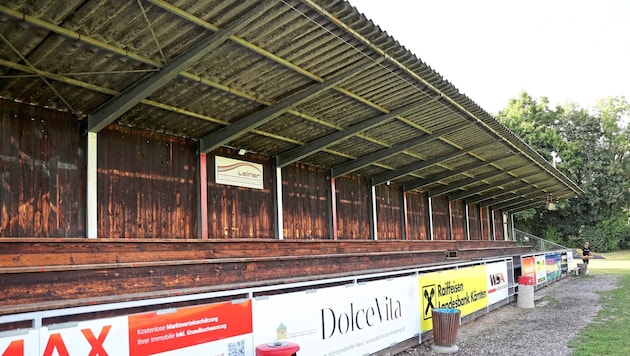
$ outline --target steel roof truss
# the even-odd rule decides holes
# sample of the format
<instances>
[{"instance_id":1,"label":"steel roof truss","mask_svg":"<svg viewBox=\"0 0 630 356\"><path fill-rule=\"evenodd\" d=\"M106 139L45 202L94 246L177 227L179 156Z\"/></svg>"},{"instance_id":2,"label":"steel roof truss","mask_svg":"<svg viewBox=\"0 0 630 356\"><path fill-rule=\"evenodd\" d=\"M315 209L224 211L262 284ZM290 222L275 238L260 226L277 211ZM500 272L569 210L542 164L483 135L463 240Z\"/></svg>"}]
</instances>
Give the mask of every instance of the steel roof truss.
<instances>
[{"instance_id":1,"label":"steel roof truss","mask_svg":"<svg viewBox=\"0 0 630 356\"><path fill-rule=\"evenodd\" d=\"M320 93L325 91L338 84L364 71L369 68L377 65L384 61L385 57L381 57L375 60L370 59L366 62L357 66L349 71L332 79L319 83L313 85L301 92L292 95L274 104L220 129L200 139L200 153L207 153L219 147L253 129L281 115L296 105Z\"/></svg>"},{"instance_id":2,"label":"steel roof truss","mask_svg":"<svg viewBox=\"0 0 630 356\"><path fill-rule=\"evenodd\" d=\"M453 126L436 131L432 134L428 134L413 138L396 145L383 149L357 159L334 166L331 170L333 177L338 177L347 174L381 160L408 149L424 143L439 139L441 136L470 125L467 121Z\"/></svg>"},{"instance_id":3,"label":"steel roof truss","mask_svg":"<svg viewBox=\"0 0 630 356\"><path fill-rule=\"evenodd\" d=\"M264 2L245 15L238 18L223 29L212 34L178 56L159 70L146 76L103 104L91 114L88 115L88 131L93 132L98 132L113 122L126 112L169 82L224 42L233 34L254 20L274 4L268 2Z\"/></svg>"},{"instance_id":4,"label":"steel roof truss","mask_svg":"<svg viewBox=\"0 0 630 356\"><path fill-rule=\"evenodd\" d=\"M431 96L383 114L364 121L354 125L346 129L320 138L306 144L284 152L276 156L276 161L277 167L281 168L297 161L349 138L358 133L383 123L405 113L410 110L418 107L434 100Z\"/></svg>"}]
</instances>

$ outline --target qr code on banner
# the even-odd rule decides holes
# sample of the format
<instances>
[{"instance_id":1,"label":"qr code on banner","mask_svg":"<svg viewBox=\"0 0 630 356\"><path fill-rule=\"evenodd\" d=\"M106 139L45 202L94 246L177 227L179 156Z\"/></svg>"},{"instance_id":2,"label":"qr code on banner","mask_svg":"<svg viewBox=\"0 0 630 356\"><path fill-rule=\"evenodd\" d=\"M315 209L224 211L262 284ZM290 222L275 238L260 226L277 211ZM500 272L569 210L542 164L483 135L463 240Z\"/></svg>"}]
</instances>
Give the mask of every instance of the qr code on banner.
<instances>
[{"instance_id":1,"label":"qr code on banner","mask_svg":"<svg viewBox=\"0 0 630 356\"><path fill-rule=\"evenodd\" d=\"M235 342L231 343L228 344L228 356L245 356L245 340Z\"/></svg>"}]
</instances>

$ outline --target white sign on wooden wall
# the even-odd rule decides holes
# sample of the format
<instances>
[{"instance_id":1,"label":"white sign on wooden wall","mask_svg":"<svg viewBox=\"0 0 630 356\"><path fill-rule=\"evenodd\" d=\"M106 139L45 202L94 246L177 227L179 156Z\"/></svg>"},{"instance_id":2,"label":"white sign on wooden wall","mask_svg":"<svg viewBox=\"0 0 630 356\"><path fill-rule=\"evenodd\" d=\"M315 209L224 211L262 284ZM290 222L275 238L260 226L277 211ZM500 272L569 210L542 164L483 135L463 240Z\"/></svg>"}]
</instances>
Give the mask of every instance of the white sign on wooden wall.
<instances>
[{"instance_id":1,"label":"white sign on wooden wall","mask_svg":"<svg viewBox=\"0 0 630 356\"><path fill-rule=\"evenodd\" d=\"M263 189L263 165L219 156L215 156L215 171L216 183L221 184L225 184L245 187L257 189Z\"/></svg>"}]
</instances>

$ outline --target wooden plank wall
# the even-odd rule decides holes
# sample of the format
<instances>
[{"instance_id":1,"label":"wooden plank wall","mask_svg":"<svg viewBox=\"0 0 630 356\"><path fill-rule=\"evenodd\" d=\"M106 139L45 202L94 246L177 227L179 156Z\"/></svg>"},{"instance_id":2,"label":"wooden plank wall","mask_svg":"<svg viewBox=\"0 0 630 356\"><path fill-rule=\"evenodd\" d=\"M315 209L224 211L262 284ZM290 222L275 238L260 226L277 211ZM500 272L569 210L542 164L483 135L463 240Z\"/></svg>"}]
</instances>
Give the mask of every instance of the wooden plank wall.
<instances>
[{"instance_id":1,"label":"wooden plank wall","mask_svg":"<svg viewBox=\"0 0 630 356\"><path fill-rule=\"evenodd\" d=\"M85 181L85 138L82 134L81 122L72 118L70 114L0 99L0 237L79 237L85 235L85 191L83 182Z\"/></svg>"},{"instance_id":2,"label":"wooden plank wall","mask_svg":"<svg viewBox=\"0 0 630 356\"><path fill-rule=\"evenodd\" d=\"M356 176L344 176L336 180L337 214L338 239L370 239L370 206L369 202L370 190L367 178Z\"/></svg>"},{"instance_id":3,"label":"wooden plank wall","mask_svg":"<svg viewBox=\"0 0 630 356\"><path fill-rule=\"evenodd\" d=\"M263 164L263 190L215 183L215 156L208 156L207 162L208 190L208 222L209 238L271 238L275 237L274 218L274 184L270 158L257 155L248 154L244 156L238 156L235 151L227 148L218 150L216 155Z\"/></svg>"},{"instance_id":4,"label":"wooden plank wall","mask_svg":"<svg viewBox=\"0 0 630 356\"><path fill-rule=\"evenodd\" d=\"M483 240L491 240L491 221L488 207L483 207L480 212L481 220L481 234L480 239Z\"/></svg>"},{"instance_id":5,"label":"wooden plank wall","mask_svg":"<svg viewBox=\"0 0 630 356\"><path fill-rule=\"evenodd\" d=\"M426 240L430 239L428 228L428 210L426 193L410 192L406 193L407 209L407 240Z\"/></svg>"},{"instance_id":6,"label":"wooden plank wall","mask_svg":"<svg viewBox=\"0 0 630 356\"><path fill-rule=\"evenodd\" d=\"M378 228L377 232L379 240L392 240L401 239L403 226L402 225L401 207L403 205L401 187L398 185L390 185L382 184L375 187L377 199L377 216Z\"/></svg>"},{"instance_id":7,"label":"wooden plank wall","mask_svg":"<svg viewBox=\"0 0 630 356\"><path fill-rule=\"evenodd\" d=\"M468 212L469 226L469 230L470 240L482 240L481 235L481 224L479 215L480 213L478 204L474 204L469 206Z\"/></svg>"},{"instance_id":8,"label":"wooden plank wall","mask_svg":"<svg viewBox=\"0 0 630 356\"><path fill-rule=\"evenodd\" d=\"M330 170L301 164L293 164L283 168L282 174L283 185L284 239L330 239L330 209L329 205L331 183L328 177Z\"/></svg>"},{"instance_id":9,"label":"wooden plank wall","mask_svg":"<svg viewBox=\"0 0 630 356\"><path fill-rule=\"evenodd\" d=\"M449 226L450 222L449 215L449 204L448 200L446 196L437 196L432 198L432 203L433 233L433 240L450 240L451 238L449 231Z\"/></svg>"},{"instance_id":10,"label":"wooden plank wall","mask_svg":"<svg viewBox=\"0 0 630 356\"><path fill-rule=\"evenodd\" d=\"M450 201L451 207L451 232L453 240L466 240L466 226L465 207L462 200Z\"/></svg>"},{"instance_id":11,"label":"wooden plank wall","mask_svg":"<svg viewBox=\"0 0 630 356\"><path fill-rule=\"evenodd\" d=\"M504 235L504 231L503 220L501 211L495 211L494 214L494 240L503 240L505 239Z\"/></svg>"},{"instance_id":12,"label":"wooden plank wall","mask_svg":"<svg viewBox=\"0 0 630 356\"><path fill-rule=\"evenodd\" d=\"M98 134L98 211L99 221L98 232L99 236L119 238L194 238L197 234L196 164L195 159L196 146L192 142L167 136L112 126Z\"/></svg>"},{"instance_id":13,"label":"wooden plank wall","mask_svg":"<svg viewBox=\"0 0 630 356\"><path fill-rule=\"evenodd\" d=\"M0 99L0 155L1 159L0 237L85 237L86 163L86 141L84 123L70 114ZM98 135L98 236L112 238L164 238L189 239L198 237L198 158L194 141L112 125ZM272 158L249 153L240 157L232 148L222 148L207 157L208 217L209 239L275 238L274 213L275 184ZM328 239L330 235L329 170L295 163L283 169L283 231L286 239ZM371 186L368 178L351 175L336 179L337 235L340 240L370 240L370 200ZM403 201L400 187L393 184L376 186L378 232L379 240L397 240L403 237ZM215 183L214 154L263 164L265 178L264 189L260 190L219 184ZM464 202L449 202L446 196L433 197L433 216L434 240L465 239ZM424 193L408 192L407 196L407 240L430 240L427 199ZM479 206L470 206L470 239L491 239L489 209L484 207L484 216L479 216ZM503 239L503 229L496 229L494 238ZM497 226L502 226L497 215Z\"/></svg>"}]
</instances>

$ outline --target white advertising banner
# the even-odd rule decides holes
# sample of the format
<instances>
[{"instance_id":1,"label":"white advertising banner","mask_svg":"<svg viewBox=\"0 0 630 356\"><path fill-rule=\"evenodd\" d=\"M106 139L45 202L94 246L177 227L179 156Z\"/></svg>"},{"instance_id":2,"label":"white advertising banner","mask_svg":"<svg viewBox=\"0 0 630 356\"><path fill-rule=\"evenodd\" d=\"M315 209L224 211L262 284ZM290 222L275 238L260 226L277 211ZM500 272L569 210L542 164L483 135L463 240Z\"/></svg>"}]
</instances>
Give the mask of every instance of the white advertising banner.
<instances>
[{"instance_id":1,"label":"white advertising banner","mask_svg":"<svg viewBox=\"0 0 630 356\"><path fill-rule=\"evenodd\" d=\"M490 305L499 302L508 298L508 287L507 262L497 262L486 264L487 277L488 305Z\"/></svg>"},{"instance_id":2,"label":"white advertising banner","mask_svg":"<svg viewBox=\"0 0 630 356\"><path fill-rule=\"evenodd\" d=\"M39 355L39 330L25 330L16 330L5 332L0 332L0 355L5 356L18 356Z\"/></svg>"},{"instance_id":3,"label":"white advertising banner","mask_svg":"<svg viewBox=\"0 0 630 356\"><path fill-rule=\"evenodd\" d=\"M40 339L39 346L41 355L52 356L95 355L127 355L129 352L127 317L121 317L55 325L44 327L40 330Z\"/></svg>"},{"instance_id":4,"label":"white advertising banner","mask_svg":"<svg viewBox=\"0 0 630 356\"><path fill-rule=\"evenodd\" d=\"M0 333L0 356L55 356L110 355L122 356L129 355L138 356L159 355L163 356L204 355L235 355L254 356L251 315L251 298L182 308L148 312L126 316L45 326L37 330Z\"/></svg>"},{"instance_id":5,"label":"white advertising banner","mask_svg":"<svg viewBox=\"0 0 630 356\"><path fill-rule=\"evenodd\" d=\"M259 189L263 189L263 165L219 156L215 156L215 175L216 183Z\"/></svg>"},{"instance_id":6,"label":"white advertising banner","mask_svg":"<svg viewBox=\"0 0 630 356\"><path fill-rule=\"evenodd\" d=\"M536 255L535 257L536 271L536 279L537 285L543 283L547 282L546 267L546 262L545 255Z\"/></svg>"},{"instance_id":7,"label":"white advertising banner","mask_svg":"<svg viewBox=\"0 0 630 356\"><path fill-rule=\"evenodd\" d=\"M416 275L335 287L255 298L252 305L254 345L259 345L277 341L297 343L300 347L298 354L311 355L359 355L368 354L386 348L395 343L417 336L420 332L419 311L418 280Z\"/></svg>"}]
</instances>

